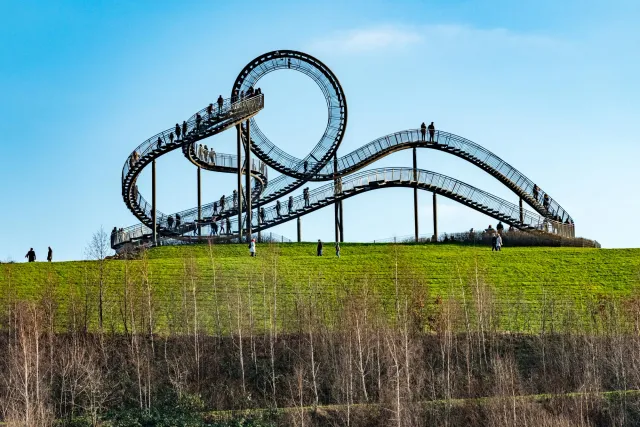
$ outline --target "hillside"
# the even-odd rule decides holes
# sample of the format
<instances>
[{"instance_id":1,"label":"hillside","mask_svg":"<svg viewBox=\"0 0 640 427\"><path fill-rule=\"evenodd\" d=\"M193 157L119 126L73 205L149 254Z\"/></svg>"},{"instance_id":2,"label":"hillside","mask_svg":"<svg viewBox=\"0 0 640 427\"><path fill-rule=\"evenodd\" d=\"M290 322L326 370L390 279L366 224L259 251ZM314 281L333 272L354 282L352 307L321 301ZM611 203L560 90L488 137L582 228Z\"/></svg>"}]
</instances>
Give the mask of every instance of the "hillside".
<instances>
[{"instance_id":1,"label":"hillside","mask_svg":"<svg viewBox=\"0 0 640 427\"><path fill-rule=\"evenodd\" d=\"M540 306L553 302L555 307L569 305L578 310L590 309L589 305L605 299L630 297L640 281L640 249L526 248L506 248L500 253L491 252L488 248L448 245L342 244L342 258L335 257L332 245L326 245L324 257L316 257L314 243L258 245L258 258L250 258L245 245L162 247L148 251L139 261L105 261L102 277L99 263L89 261L0 265L0 298L4 301L53 299L57 308L57 323L61 328L68 324L72 310L77 321L79 311L89 327L95 327L98 320L100 283L102 282L104 326L121 331L123 306L147 306L157 330L180 328L179 316L198 315L202 328L228 330L221 318L239 309L259 326L275 304L279 324L286 326L288 311L312 297L334 313L344 304L343 299L357 293L366 295L385 309L396 306L402 299L413 301L420 298L421 306L428 307L448 296L465 303L479 296L480 290L490 296L493 309L500 314L502 329L535 329L540 316ZM524 309L527 313L525 323L520 323Z\"/></svg>"}]
</instances>

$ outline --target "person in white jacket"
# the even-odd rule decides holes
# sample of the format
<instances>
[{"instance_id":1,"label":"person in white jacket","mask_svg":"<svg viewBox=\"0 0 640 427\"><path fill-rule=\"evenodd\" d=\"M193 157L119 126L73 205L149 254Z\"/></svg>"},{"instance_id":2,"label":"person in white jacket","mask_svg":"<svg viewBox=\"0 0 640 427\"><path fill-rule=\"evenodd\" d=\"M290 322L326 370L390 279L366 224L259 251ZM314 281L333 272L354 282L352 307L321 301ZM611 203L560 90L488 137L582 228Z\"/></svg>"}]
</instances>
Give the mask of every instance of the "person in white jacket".
<instances>
[{"instance_id":1,"label":"person in white jacket","mask_svg":"<svg viewBox=\"0 0 640 427\"><path fill-rule=\"evenodd\" d=\"M256 256L256 246L255 239L252 239L249 245L249 250L251 258Z\"/></svg>"},{"instance_id":2,"label":"person in white jacket","mask_svg":"<svg viewBox=\"0 0 640 427\"><path fill-rule=\"evenodd\" d=\"M501 234L497 234L496 241L496 251L500 251L501 249L502 243L502 239Z\"/></svg>"}]
</instances>

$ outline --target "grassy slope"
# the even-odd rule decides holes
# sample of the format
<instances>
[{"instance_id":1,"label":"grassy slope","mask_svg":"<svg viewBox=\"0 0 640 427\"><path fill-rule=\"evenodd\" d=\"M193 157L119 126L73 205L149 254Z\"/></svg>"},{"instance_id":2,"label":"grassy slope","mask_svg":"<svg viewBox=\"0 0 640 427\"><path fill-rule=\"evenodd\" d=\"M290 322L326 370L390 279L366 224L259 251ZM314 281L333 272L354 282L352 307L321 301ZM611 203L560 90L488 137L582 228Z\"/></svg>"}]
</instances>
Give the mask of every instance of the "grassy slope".
<instances>
[{"instance_id":1,"label":"grassy slope","mask_svg":"<svg viewBox=\"0 0 640 427\"><path fill-rule=\"evenodd\" d=\"M200 307L213 311L214 300L213 291L214 266L218 297L234 289L243 289L243 305L249 302L247 289L252 291L252 305L260 312L263 286L271 287L277 276L278 297L284 304L314 286L329 302L335 294L356 285L365 283L386 301L393 300L395 293L394 279L397 265L400 287L423 286L430 298L439 295L472 293L476 278L490 285L496 300L506 307L516 306L516 301L538 305L543 297L582 302L604 296L625 296L630 294L640 282L640 249L607 250L572 248L505 248L501 253L493 253L487 248L441 245L437 246L342 244L342 259L335 258L332 245L325 245L325 257L315 257L315 244L258 245L258 258L250 259L246 245L230 245L157 248L148 252L148 274L160 316L159 324L167 324L188 289L195 283ZM96 282L95 262L65 262L0 265L0 298L6 301L9 296L25 299L39 298L49 289L56 295L61 311L68 306L72 295L84 300L84 292L96 288L88 285ZM106 298L108 315L117 316L126 268L134 286L140 290L142 262L109 261ZM187 283L183 278L185 266L194 263L197 280Z\"/></svg>"}]
</instances>

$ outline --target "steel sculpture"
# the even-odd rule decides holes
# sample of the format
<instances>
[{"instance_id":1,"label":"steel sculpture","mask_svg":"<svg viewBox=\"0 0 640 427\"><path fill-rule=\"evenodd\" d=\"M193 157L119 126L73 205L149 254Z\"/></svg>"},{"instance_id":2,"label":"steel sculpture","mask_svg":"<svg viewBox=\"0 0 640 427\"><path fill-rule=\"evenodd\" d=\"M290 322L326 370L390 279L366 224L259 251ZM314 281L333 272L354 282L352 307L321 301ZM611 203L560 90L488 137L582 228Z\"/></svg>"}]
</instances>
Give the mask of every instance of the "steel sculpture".
<instances>
[{"instance_id":1,"label":"steel sculpture","mask_svg":"<svg viewBox=\"0 0 640 427\"><path fill-rule=\"evenodd\" d=\"M337 78L325 64L308 54L290 50L279 50L264 54L251 61L239 74L233 86L230 98L199 111L183 123L151 137L135 149L126 161L122 171L122 194L125 204L142 223L112 235L112 247L118 249L131 242L157 242L157 238L175 241L198 241L207 239L238 240L277 225L330 205L335 205L336 241L343 241L342 200L363 192L390 187L413 187L415 201L419 190L432 191L434 199L434 229L437 229L435 200L437 194L451 199L521 230L552 233L568 237L575 237L574 221L561 206L515 168L488 150L464 138L444 131L436 130L432 141L422 135L420 129L400 131L377 139L344 156L336 156L347 126L347 107L345 95ZM298 158L283 151L262 132L254 118L264 107L264 95L255 91L257 83L266 74L283 69L298 71L308 76L317 83L326 98L328 119L324 134L306 157ZM161 212L156 207L155 161L158 157L180 148L185 157L198 168L198 207L168 215ZM415 157L416 149L434 149L457 156L484 170L510 189L519 197L519 205L514 204L450 177L417 168ZM200 174L202 169L215 172L236 173L238 177L236 194L205 205L201 203ZM199 148L202 140L233 128L237 131L237 153L233 155L217 153L203 154ZM387 155L404 149L412 149L414 155L413 168L389 168L361 170L366 166ZM136 181L143 168L152 163L152 203L148 203L138 191ZM328 183L281 205L286 207L278 211L273 203L311 181ZM203 236L201 229L212 226L212 221L222 221L226 226L224 235ZM274 179L268 179L268 166L281 174ZM417 214L414 202L415 234L418 235ZM525 210L523 202L527 203L534 211Z\"/></svg>"}]
</instances>

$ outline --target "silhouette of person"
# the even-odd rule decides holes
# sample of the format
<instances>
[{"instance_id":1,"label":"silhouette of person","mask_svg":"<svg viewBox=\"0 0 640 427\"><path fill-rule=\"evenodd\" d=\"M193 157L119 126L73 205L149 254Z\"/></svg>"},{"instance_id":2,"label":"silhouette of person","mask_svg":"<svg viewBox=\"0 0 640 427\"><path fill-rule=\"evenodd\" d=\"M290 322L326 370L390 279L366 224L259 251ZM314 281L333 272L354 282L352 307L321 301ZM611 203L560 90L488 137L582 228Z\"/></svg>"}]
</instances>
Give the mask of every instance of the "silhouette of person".
<instances>
[{"instance_id":1,"label":"silhouette of person","mask_svg":"<svg viewBox=\"0 0 640 427\"><path fill-rule=\"evenodd\" d=\"M276 209L277 217L280 218L281 216L281 204L279 200L276 203Z\"/></svg>"},{"instance_id":2,"label":"silhouette of person","mask_svg":"<svg viewBox=\"0 0 640 427\"><path fill-rule=\"evenodd\" d=\"M539 200L539 188L535 183L532 191L534 199L537 201Z\"/></svg>"},{"instance_id":3,"label":"silhouette of person","mask_svg":"<svg viewBox=\"0 0 640 427\"><path fill-rule=\"evenodd\" d=\"M288 213L291 214L293 210L293 205L294 201L293 196L290 196L288 200Z\"/></svg>"},{"instance_id":4,"label":"silhouette of person","mask_svg":"<svg viewBox=\"0 0 640 427\"><path fill-rule=\"evenodd\" d=\"M186 121L183 121L182 128L183 139L185 137L186 137L188 129L188 125Z\"/></svg>"},{"instance_id":5,"label":"silhouette of person","mask_svg":"<svg viewBox=\"0 0 640 427\"><path fill-rule=\"evenodd\" d=\"M260 217L261 223L265 224L265 211L263 207L261 208L260 209Z\"/></svg>"},{"instance_id":6,"label":"silhouette of person","mask_svg":"<svg viewBox=\"0 0 640 427\"><path fill-rule=\"evenodd\" d=\"M178 123L176 123L175 128L176 139L179 140L181 135L181 129Z\"/></svg>"},{"instance_id":7,"label":"silhouette of person","mask_svg":"<svg viewBox=\"0 0 640 427\"><path fill-rule=\"evenodd\" d=\"M217 214L218 206L218 202L216 201L214 201L213 206L213 213L214 215Z\"/></svg>"},{"instance_id":8,"label":"silhouette of person","mask_svg":"<svg viewBox=\"0 0 640 427\"><path fill-rule=\"evenodd\" d=\"M225 203L226 201L224 196L221 196L220 201L221 212L224 211L225 207Z\"/></svg>"},{"instance_id":9,"label":"silhouette of person","mask_svg":"<svg viewBox=\"0 0 640 427\"><path fill-rule=\"evenodd\" d=\"M169 135L170 143L173 144L174 138L174 134L172 131Z\"/></svg>"},{"instance_id":10,"label":"silhouette of person","mask_svg":"<svg viewBox=\"0 0 640 427\"><path fill-rule=\"evenodd\" d=\"M429 126L428 125L429 135L429 142L435 142L434 138L435 134L435 128L433 120Z\"/></svg>"},{"instance_id":11,"label":"silhouette of person","mask_svg":"<svg viewBox=\"0 0 640 427\"><path fill-rule=\"evenodd\" d=\"M220 235L221 235L225 233L224 222L225 221L221 221L220 224Z\"/></svg>"},{"instance_id":12,"label":"silhouette of person","mask_svg":"<svg viewBox=\"0 0 640 427\"><path fill-rule=\"evenodd\" d=\"M420 127L421 137L421 141L426 141L426 133L427 127L425 123L423 121Z\"/></svg>"},{"instance_id":13,"label":"silhouette of person","mask_svg":"<svg viewBox=\"0 0 640 427\"><path fill-rule=\"evenodd\" d=\"M200 129L200 125L202 121L202 118L199 112L198 114L197 112L196 116L196 120L195 118L196 124L196 130L198 133Z\"/></svg>"},{"instance_id":14,"label":"silhouette of person","mask_svg":"<svg viewBox=\"0 0 640 427\"><path fill-rule=\"evenodd\" d=\"M340 258L340 247L339 242L336 242L335 245L336 256L339 258Z\"/></svg>"},{"instance_id":15,"label":"silhouette of person","mask_svg":"<svg viewBox=\"0 0 640 427\"><path fill-rule=\"evenodd\" d=\"M543 207L548 210L550 204L550 200L548 194L545 193L543 197Z\"/></svg>"},{"instance_id":16,"label":"silhouette of person","mask_svg":"<svg viewBox=\"0 0 640 427\"><path fill-rule=\"evenodd\" d=\"M215 166L216 162L216 153L214 149L212 147L209 152L210 163Z\"/></svg>"},{"instance_id":17,"label":"silhouette of person","mask_svg":"<svg viewBox=\"0 0 640 427\"><path fill-rule=\"evenodd\" d=\"M308 169L308 161L305 160L303 164L304 172L306 173Z\"/></svg>"},{"instance_id":18,"label":"silhouette of person","mask_svg":"<svg viewBox=\"0 0 640 427\"><path fill-rule=\"evenodd\" d=\"M25 256L28 260L28 262L35 262L36 258L36 255L32 247L30 249Z\"/></svg>"},{"instance_id":19,"label":"silhouette of person","mask_svg":"<svg viewBox=\"0 0 640 427\"><path fill-rule=\"evenodd\" d=\"M317 250L317 256L321 256L323 255L322 250L323 252L323 245L320 239L318 239Z\"/></svg>"},{"instance_id":20,"label":"silhouette of person","mask_svg":"<svg viewBox=\"0 0 640 427\"><path fill-rule=\"evenodd\" d=\"M217 100L218 109L218 113L219 115L222 111L223 106L224 102L224 101L221 95L220 95Z\"/></svg>"},{"instance_id":21,"label":"silhouette of person","mask_svg":"<svg viewBox=\"0 0 640 427\"><path fill-rule=\"evenodd\" d=\"M491 240L492 247L492 251L497 251L497 236L495 235L494 234Z\"/></svg>"},{"instance_id":22,"label":"silhouette of person","mask_svg":"<svg viewBox=\"0 0 640 427\"><path fill-rule=\"evenodd\" d=\"M179 214L176 214L176 220L175 225L176 223L176 228L177 230L180 226L181 224L181 218Z\"/></svg>"},{"instance_id":23,"label":"silhouette of person","mask_svg":"<svg viewBox=\"0 0 640 427\"><path fill-rule=\"evenodd\" d=\"M309 207L310 203L309 189L307 186L303 191L303 195L305 203L305 207Z\"/></svg>"},{"instance_id":24,"label":"silhouette of person","mask_svg":"<svg viewBox=\"0 0 640 427\"><path fill-rule=\"evenodd\" d=\"M499 221L498 225L497 223L496 229L498 233L502 233L502 232L504 229L504 227L501 221Z\"/></svg>"},{"instance_id":25,"label":"silhouette of person","mask_svg":"<svg viewBox=\"0 0 640 427\"><path fill-rule=\"evenodd\" d=\"M234 208L237 207L238 203L238 194L237 190L234 189L233 192L233 206Z\"/></svg>"},{"instance_id":26,"label":"silhouette of person","mask_svg":"<svg viewBox=\"0 0 640 427\"><path fill-rule=\"evenodd\" d=\"M230 235L231 233L231 223L229 218L226 219L227 234Z\"/></svg>"},{"instance_id":27,"label":"silhouette of person","mask_svg":"<svg viewBox=\"0 0 640 427\"><path fill-rule=\"evenodd\" d=\"M210 120L212 119L213 109L213 105L211 102L207 107L206 112L207 110L208 120Z\"/></svg>"},{"instance_id":28,"label":"silhouette of person","mask_svg":"<svg viewBox=\"0 0 640 427\"><path fill-rule=\"evenodd\" d=\"M48 247L47 261L50 262L52 262L53 252L51 247Z\"/></svg>"},{"instance_id":29,"label":"silhouette of person","mask_svg":"<svg viewBox=\"0 0 640 427\"><path fill-rule=\"evenodd\" d=\"M203 151L203 160L206 162L208 162L209 158L209 150L207 146L208 145L205 145Z\"/></svg>"},{"instance_id":30,"label":"silhouette of person","mask_svg":"<svg viewBox=\"0 0 640 427\"><path fill-rule=\"evenodd\" d=\"M161 148L162 144L162 141L160 137L158 137L157 142L157 147L158 149Z\"/></svg>"},{"instance_id":31,"label":"silhouette of person","mask_svg":"<svg viewBox=\"0 0 640 427\"><path fill-rule=\"evenodd\" d=\"M168 228L171 229L173 228L174 220L173 216L169 215L168 219L167 220Z\"/></svg>"}]
</instances>

